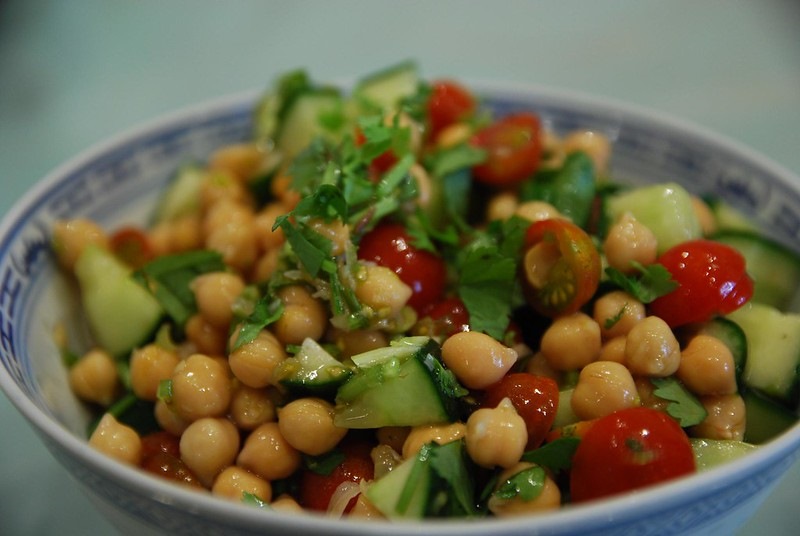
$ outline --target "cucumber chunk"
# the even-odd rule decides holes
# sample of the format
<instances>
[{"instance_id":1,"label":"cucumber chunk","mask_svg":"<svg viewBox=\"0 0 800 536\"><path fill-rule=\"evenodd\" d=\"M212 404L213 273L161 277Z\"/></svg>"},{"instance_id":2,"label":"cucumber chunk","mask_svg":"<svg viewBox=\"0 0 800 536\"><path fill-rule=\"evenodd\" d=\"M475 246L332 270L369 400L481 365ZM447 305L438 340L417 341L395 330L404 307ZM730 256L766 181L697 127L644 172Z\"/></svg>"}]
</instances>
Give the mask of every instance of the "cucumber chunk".
<instances>
[{"instance_id":1,"label":"cucumber chunk","mask_svg":"<svg viewBox=\"0 0 800 536\"><path fill-rule=\"evenodd\" d=\"M703 471L734 460L739 458L759 448L752 444L743 441L729 440L719 440L692 438L690 441L698 471Z\"/></svg>"},{"instance_id":2,"label":"cucumber chunk","mask_svg":"<svg viewBox=\"0 0 800 536\"><path fill-rule=\"evenodd\" d=\"M305 338L297 354L284 360L278 365L273 373L273 379L291 391L298 391L318 395L326 395L332 393L352 375L352 370L335 358L313 339Z\"/></svg>"},{"instance_id":3,"label":"cucumber chunk","mask_svg":"<svg viewBox=\"0 0 800 536\"><path fill-rule=\"evenodd\" d=\"M353 91L354 100L382 110L393 110L397 108L401 100L416 93L419 83L419 76L416 64L409 60L390 67L368 76L359 81Z\"/></svg>"},{"instance_id":4,"label":"cucumber chunk","mask_svg":"<svg viewBox=\"0 0 800 536\"><path fill-rule=\"evenodd\" d=\"M413 426L446 422L452 422L457 417L457 399L467 393L465 389L459 385L452 373L444 368L439 359L440 346L430 337L407 337L394 342L389 347L381 348L351 357L357 368L353 376L337 390L334 422L338 426L348 428L375 428L387 426Z\"/></svg>"},{"instance_id":5,"label":"cucumber chunk","mask_svg":"<svg viewBox=\"0 0 800 536\"><path fill-rule=\"evenodd\" d=\"M85 248L76 261L75 270L88 323L91 331L98 344L114 356L119 357L125 356L133 349L148 340L160 324L164 312L158 301L142 286L131 277L131 269L107 250L93 245Z\"/></svg>"},{"instance_id":6,"label":"cucumber chunk","mask_svg":"<svg viewBox=\"0 0 800 536\"><path fill-rule=\"evenodd\" d=\"M389 518L407 518L420 519L425 516L429 497L431 491L432 473L430 466L417 456L404 461L390 472L371 484L366 492L366 496L376 508Z\"/></svg>"},{"instance_id":7,"label":"cucumber chunk","mask_svg":"<svg viewBox=\"0 0 800 536\"><path fill-rule=\"evenodd\" d=\"M720 232L711 238L737 249L745 257L747 273L754 279L754 301L773 306L781 310L786 310L790 308L797 294L797 290L800 286L800 257L780 244L750 231L740 230Z\"/></svg>"},{"instance_id":8,"label":"cucumber chunk","mask_svg":"<svg viewBox=\"0 0 800 536\"><path fill-rule=\"evenodd\" d=\"M746 416L745 441L756 444L761 444L777 436L794 425L798 420L797 416L782 405L753 389L746 389L742 394L746 410Z\"/></svg>"},{"instance_id":9,"label":"cucumber chunk","mask_svg":"<svg viewBox=\"0 0 800 536\"><path fill-rule=\"evenodd\" d=\"M156 223L175 220L185 216L197 213L200 209L200 190L204 176L204 172L198 164L188 163L179 168L157 205L154 217Z\"/></svg>"},{"instance_id":10,"label":"cucumber chunk","mask_svg":"<svg viewBox=\"0 0 800 536\"><path fill-rule=\"evenodd\" d=\"M665 183L622 191L607 197L606 208L612 223L625 213L630 213L641 223L651 230L657 238L659 254L682 242L701 237L702 233L701 227L693 207L691 195L681 186L675 183Z\"/></svg>"},{"instance_id":11,"label":"cucumber chunk","mask_svg":"<svg viewBox=\"0 0 800 536\"><path fill-rule=\"evenodd\" d=\"M795 404L798 381L798 366L800 366L800 314L782 312L771 306L751 301L726 317L737 323L744 331L747 341L747 360L744 371L743 378L745 384L790 405Z\"/></svg>"},{"instance_id":12,"label":"cucumber chunk","mask_svg":"<svg viewBox=\"0 0 800 536\"><path fill-rule=\"evenodd\" d=\"M285 116L281 124L277 140L277 147L286 161L290 160L304 149L317 137L321 136L336 141L342 132L347 121L344 107L345 103L339 91L334 88L321 88L307 91L296 97L286 111Z\"/></svg>"}]
</instances>

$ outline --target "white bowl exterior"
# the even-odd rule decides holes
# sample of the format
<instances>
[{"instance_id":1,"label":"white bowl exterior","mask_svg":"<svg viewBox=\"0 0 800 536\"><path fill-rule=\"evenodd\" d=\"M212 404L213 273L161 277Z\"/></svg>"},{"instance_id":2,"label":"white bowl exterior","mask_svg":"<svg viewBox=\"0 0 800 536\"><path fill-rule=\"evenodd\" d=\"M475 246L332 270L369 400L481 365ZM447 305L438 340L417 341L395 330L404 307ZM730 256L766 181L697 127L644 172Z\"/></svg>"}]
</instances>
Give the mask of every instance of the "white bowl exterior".
<instances>
[{"instance_id":1,"label":"white bowl exterior","mask_svg":"<svg viewBox=\"0 0 800 536\"><path fill-rule=\"evenodd\" d=\"M65 323L73 341L88 342L74 291L54 266L47 252L50 227L60 217L86 216L109 226L147 222L148 211L175 170L189 159L203 160L215 147L245 139L250 131L250 110L256 95L250 92L188 109L144 126L89 151L49 175L16 205L0 226L0 386L41 435L51 452L69 471L111 520L132 534L141 534L144 527L169 534L261 534L265 532L303 534L373 534L377 525L354 522L336 522L316 516L290 516L225 502L174 486L107 459L90 448L83 437L90 415L68 390L65 373L50 333L58 323ZM800 179L747 149L690 125L631 107L549 89L475 83L499 114L520 110L537 110L548 126L559 132L588 127L605 133L615 142L611 164L614 178L626 182L679 182L696 194L714 192L764 225L779 240L797 249L800 217ZM424 532L443 535L496 534L730 534L750 516L797 457L800 446L800 424L746 458L710 472L603 503L520 520L449 521L425 526ZM418 533L421 528L414 523L382 524L378 530L388 536Z\"/></svg>"}]
</instances>

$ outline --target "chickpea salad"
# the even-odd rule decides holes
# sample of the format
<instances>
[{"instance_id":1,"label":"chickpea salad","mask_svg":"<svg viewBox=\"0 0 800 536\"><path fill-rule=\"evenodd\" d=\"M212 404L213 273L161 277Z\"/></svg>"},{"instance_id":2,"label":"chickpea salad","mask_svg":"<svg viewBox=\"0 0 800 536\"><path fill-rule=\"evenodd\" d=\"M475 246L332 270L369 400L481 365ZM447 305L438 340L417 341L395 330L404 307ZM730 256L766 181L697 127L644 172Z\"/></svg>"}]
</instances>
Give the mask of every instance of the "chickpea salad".
<instances>
[{"instance_id":1,"label":"chickpea salad","mask_svg":"<svg viewBox=\"0 0 800 536\"><path fill-rule=\"evenodd\" d=\"M800 260L720 200L695 196L675 182L634 187L616 182L610 164L614 143L599 131L550 132L534 110L496 115L464 84L452 79L424 80L413 62L403 62L360 79L350 91L316 82L303 70L290 71L275 81L254 107L252 137L181 166L159 200L150 225L106 229L84 217L56 222L51 245L60 266L77 284L93 341L92 348L76 350L62 332L55 333L74 393L98 412L87 433L91 446L114 458L181 485L260 508L376 519L527 515L634 491L739 458L793 425L797 419L800 319L791 300L800 282Z\"/></svg>"}]
</instances>

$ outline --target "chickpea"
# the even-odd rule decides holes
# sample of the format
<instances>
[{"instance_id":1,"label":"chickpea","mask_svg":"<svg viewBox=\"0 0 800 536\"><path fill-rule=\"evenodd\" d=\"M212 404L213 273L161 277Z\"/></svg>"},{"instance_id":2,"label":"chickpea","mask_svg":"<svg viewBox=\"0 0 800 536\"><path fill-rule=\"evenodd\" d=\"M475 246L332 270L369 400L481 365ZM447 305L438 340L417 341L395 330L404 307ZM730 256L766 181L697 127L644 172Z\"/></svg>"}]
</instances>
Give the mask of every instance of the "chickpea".
<instances>
[{"instance_id":1,"label":"chickpea","mask_svg":"<svg viewBox=\"0 0 800 536\"><path fill-rule=\"evenodd\" d=\"M549 365L554 369L562 371L578 370L597 359L601 349L601 332L599 324L583 312L577 312L572 314L556 318L542 336L540 350L545 357Z\"/></svg>"},{"instance_id":2,"label":"chickpea","mask_svg":"<svg viewBox=\"0 0 800 536\"><path fill-rule=\"evenodd\" d=\"M153 228L148 231L148 239L155 255L159 256L198 249L203 245L202 229L199 214L189 214L172 220L159 222Z\"/></svg>"},{"instance_id":3,"label":"chickpea","mask_svg":"<svg viewBox=\"0 0 800 536\"><path fill-rule=\"evenodd\" d=\"M108 238L104 230L96 223L86 218L76 218L76 219L56 221L53 227L52 246L59 264L67 270L72 270L76 261L85 248L90 245L95 245L104 249L108 248Z\"/></svg>"},{"instance_id":4,"label":"chickpea","mask_svg":"<svg viewBox=\"0 0 800 536\"><path fill-rule=\"evenodd\" d=\"M579 378L571 399L571 406L574 413L582 420L589 420L601 417L622 409L638 406L639 402L638 394L634 380L627 368L621 364L609 361L596 361L585 366L580 373Z\"/></svg>"},{"instance_id":5,"label":"chickpea","mask_svg":"<svg viewBox=\"0 0 800 536\"><path fill-rule=\"evenodd\" d=\"M257 259L259 250L254 222L255 216L250 208L232 201L221 201L214 205L207 215L204 224L206 231L205 244L206 248L219 252L223 257L225 264L242 273L246 273L253 265Z\"/></svg>"},{"instance_id":6,"label":"chickpea","mask_svg":"<svg viewBox=\"0 0 800 536\"><path fill-rule=\"evenodd\" d=\"M409 174L416 183L417 189L417 204L421 207L425 208L430 204L432 192L432 182L425 168L417 163L414 163L409 170Z\"/></svg>"},{"instance_id":7,"label":"chickpea","mask_svg":"<svg viewBox=\"0 0 800 536\"><path fill-rule=\"evenodd\" d=\"M332 404L322 399L310 397L293 400L278 411L278 425L282 436L291 446L302 453L314 456L320 455L333 449L346 435L348 429L339 427L334 424L334 408Z\"/></svg>"},{"instance_id":8,"label":"chickpea","mask_svg":"<svg viewBox=\"0 0 800 536\"><path fill-rule=\"evenodd\" d=\"M657 257L657 239L653 232L641 223L631 213L624 213L610 228L604 241L603 246L609 266L628 274L635 269L632 263L637 262L643 265L648 265L654 263Z\"/></svg>"},{"instance_id":9,"label":"chickpea","mask_svg":"<svg viewBox=\"0 0 800 536\"><path fill-rule=\"evenodd\" d=\"M443 149L455 146L467 140L472 134L472 129L468 123L460 122L456 122L443 129L437 134L435 142L437 147Z\"/></svg>"},{"instance_id":10,"label":"chickpea","mask_svg":"<svg viewBox=\"0 0 800 536\"><path fill-rule=\"evenodd\" d=\"M347 224L338 219L328 222L320 218L309 220L308 225L313 231L330 240L332 246L331 253L334 257L343 254L350 241L350 230Z\"/></svg>"},{"instance_id":11,"label":"chickpea","mask_svg":"<svg viewBox=\"0 0 800 536\"><path fill-rule=\"evenodd\" d=\"M379 444L388 446L397 452L402 452L404 443L411 431L410 427L391 426L379 428L376 432L376 436Z\"/></svg>"},{"instance_id":12,"label":"chickpea","mask_svg":"<svg viewBox=\"0 0 800 536\"><path fill-rule=\"evenodd\" d=\"M117 371L117 367L112 356L106 351L99 349L93 349L82 356L69 370L69 384L74 393L83 400L96 403L107 407L113 402L121 387Z\"/></svg>"},{"instance_id":13,"label":"chickpea","mask_svg":"<svg viewBox=\"0 0 800 536\"><path fill-rule=\"evenodd\" d=\"M157 423L162 429L176 436L181 436L191 422L178 416L168 403L163 400L157 400L154 409L154 415Z\"/></svg>"},{"instance_id":14,"label":"chickpea","mask_svg":"<svg viewBox=\"0 0 800 536\"><path fill-rule=\"evenodd\" d=\"M506 220L514 215L519 204L518 197L512 192L503 191L496 194L490 199L487 208L487 221Z\"/></svg>"},{"instance_id":15,"label":"chickpea","mask_svg":"<svg viewBox=\"0 0 800 536\"><path fill-rule=\"evenodd\" d=\"M691 199L693 211L697 217L703 236L709 236L717 230L717 221L711 209L705 201L696 196L692 196Z\"/></svg>"},{"instance_id":16,"label":"chickpea","mask_svg":"<svg viewBox=\"0 0 800 536\"><path fill-rule=\"evenodd\" d=\"M216 418L206 417L193 421L183 433L180 440L180 452L181 458L194 473L205 487L210 488L217 476L227 467L233 464L239 450L240 440L239 433L235 425L225 418Z\"/></svg>"},{"instance_id":17,"label":"chickpea","mask_svg":"<svg viewBox=\"0 0 800 536\"><path fill-rule=\"evenodd\" d=\"M284 310L282 315L272 326L273 331L278 340L284 344L301 344L307 337L316 341L320 339L327 329L328 321L327 311L322 302L313 297L307 288L301 285L294 285L280 289L277 293L277 297L284 303Z\"/></svg>"},{"instance_id":18,"label":"chickpea","mask_svg":"<svg viewBox=\"0 0 800 536\"><path fill-rule=\"evenodd\" d=\"M261 255L256 261L256 262L251 273L251 281L258 283L268 281L277 270L280 258L280 248L274 248Z\"/></svg>"},{"instance_id":19,"label":"chickpea","mask_svg":"<svg viewBox=\"0 0 800 536\"><path fill-rule=\"evenodd\" d=\"M185 331L187 339L199 353L210 355L224 355L227 343L227 331L215 327L206 320L202 315L198 313L190 317L186 323L185 327Z\"/></svg>"},{"instance_id":20,"label":"chickpea","mask_svg":"<svg viewBox=\"0 0 800 536\"><path fill-rule=\"evenodd\" d=\"M533 222L549 219L558 218L564 218L564 216L552 205L543 201L527 201L518 205L515 211L515 215Z\"/></svg>"},{"instance_id":21,"label":"chickpea","mask_svg":"<svg viewBox=\"0 0 800 536\"><path fill-rule=\"evenodd\" d=\"M440 445L446 444L466 436L466 427L464 423L457 422L448 424L417 426L412 429L403 444L402 449L402 455L404 459L411 458L417 454L424 444L433 442Z\"/></svg>"},{"instance_id":22,"label":"chickpea","mask_svg":"<svg viewBox=\"0 0 800 536\"><path fill-rule=\"evenodd\" d=\"M270 481L286 478L296 471L300 466L302 460L300 452L290 445L281 434L278 423L264 423L254 430L247 438L237 459L237 465L249 470Z\"/></svg>"},{"instance_id":23,"label":"chickpea","mask_svg":"<svg viewBox=\"0 0 800 536\"><path fill-rule=\"evenodd\" d=\"M285 236L281 228L273 229L275 225L277 218L287 213L286 209L280 202L272 202L267 204L255 215L254 226L256 231L257 239L263 251L269 251L281 247L285 241Z\"/></svg>"},{"instance_id":24,"label":"chickpea","mask_svg":"<svg viewBox=\"0 0 800 536\"><path fill-rule=\"evenodd\" d=\"M488 500L488 509L497 516L503 517L529 514L533 512L538 512L558 509L561 505L561 493L557 485L549 474L545 474L544 484L539 495L529 500L525 500L518 496L511 499L502 499L493 494ZM532 462L519 462L514 465L502 471L497 480L496 490L511 478L523 471L536 467Z\"/></svg>"},{"instance_id":25,"label":"chickpea","mask_svg":"<svg viewBox=\"0 0 800 536\"><path fill-rule=\"evenodd\" d=\"M524 421L517 413L511 401L505 397L496 408L482 408L472 413L466 422L466 446L467 452L472 460L481 467L492 468L496 466L507 468L512 466L518 462L524 452L528 438L527 429Z\"/></svg>"},{"instance_id":26,"label":"chickpea","mask_svg":"<svg viewBox=\"0 0 800 536\"><path fill-rule=\"evenodd\" d=\"M240 383L233 390L229 411L229 415L233 422L242 430L252 430L266 422L272 422L276 420L277 414L274 403L267 389L250 387Z\"/></svg>"},{"instance_id":27,"label":"chickpea","mask_svg":"<svg viewBox=\"0 0 800 536\"><path fill-rule=\"evenodd\" d=\"M119 422L110 414L106 412L100 420L89 440L90 445L101 452L121 462L138 466L141 460L142 450L141 438L135 430Z\"/></svg>"},{"instance_id":28,"label":"chickpea","mask_svg":"<svg viewBox=\"0 0 800 536\"><path fill-rule=\"evenodd\" d=\"M251 202L251 196L247 189L246 184L233 174L225 170L217 169L207 171L201 182L200 192L201 206L207 213L212 212L215 206L226 202L247 204Z\"/></svg>"},{"instance_id":29,"label":"chickpea","mask_svg":"<svg viewBox=\"0 0 800 536\"><path fill-rule=\"evenodd\" d=\"M239 143L227 145L215 151L211 156L209 160L209 168L213 170L219 170L224 171L246 182L255 176L261 169L264 163L265 157L264 153L260 147L253 143Z\"/></svg>"},{"instance_id":30,"label":"chickpea","mask_svg":"<svg viewBox=\"0 0 800 536\"><path fill-rule=\"evenodd\" d=\"M337 332L335 338L337 345L342 352L342 358L348 358L353 356L376 348L388 346L389 342L385 332L378 330L354 330Z\"/></svg>"},{"instance_id":31,"label":"chickpea","mask_svg":"<svg viewBox=\"0 0 800 536\"><path fill-rule=\"evenodd\" d=\"M529 358L526 364L525 371L534 375L547 377L552 379L559 383L562 378L562 372L551 367L543 353L537 352Z\"/></svg>"},{"instance_id":32,"label":"chickpea","mask_svg":"<svg viewBox=\"0 0 800 536\"><path fill-rule=\"evenodd\" d=\"M633 327L627 335L625 353L625 361L632 374L659 377L664 377L672 375L678 370L681 355L678 341L667 324L660 317L648 316Z\"/></svg>"},{"instance_id":33,"label":"chickpea","mask_svg":"<svg viewBox=\"0 0 800 536\"><path fill-rule=\"evenodd\" d=\"M463 385L471 389L483 389L500 380L516 362L518 357L516 351L504 345L490 336L479 332L468 331L453 334L444 341L441 350L442 359L447 367L452 371Z\"/></svg>"},{"instance_id":34,"label":"chickpea","mask_svg":"<svg viewBox=\"0 0 800 536\"><path fill-rule=\"evenodd\" d=\"M294 209L294 208L301 199L300 193L292 188L292 179L289 175L280 174L272 180L271 187L271 192L276 199L279 199L284 208L284 213L287 213Z\"/></svg>"},{"instance_id":35,"label":"chickpea","mask_svg":"<svg viewBox=\"0 0 800 536\"><path fill-rule=\"evenodd\" d=\"M228 330L233 316L233 305L244 289L246 284L240 275L229 272L210 272L196 277L191 284L199 312L209 324L218 329Z\"/></svg>"},{"instance_id":36,"label":"chickpea","mask_svg":"<svg viewBox=\"0 0 800 536\"><path fill-rule=\"evenodd\" d=\"M645 318L646 313L644 304L625 291L617 290L606 293L597 299L593 308L593 317L600 327L602 338L606 340L619 336L626 335L635 324Z\"/></svg>"},{"instance_id":37,"label":"chickpea","mask_svg":"<svg viewBox=\"0 0 800 536\"><path fill-rule=\"evenodd\" d=\"M384 520L385 518L381 511L376 508L363 493L357 494L356 502L352 509L347 513L348 517L358 518L368 520Z\"/></svg>"},{"instance_id":38,"label":"chickpea","mask_svg":"<svg viewBox=\"0 0 800 536\"><path fill-rule=\"evenodd\" d=\"M180 361L176 352L155 344L149 344L141 348L136 349L132 352L130 362L130 375L132 390L137 397L144 400L156 401L159 385L162 380L170 379L175 368Z\"/></svg>"},{"instance_id":39,"label":"chickpea","mask_svg":"<svg viewBox=\"0 0 800 536\"><path fill-rule=\"evenodd\" d=\"M228 357L228 363L234 376L243 384L254 388L261 388L270 385L275 367L287 358L284 346L269 330L262 330L253 340L242 345L231 352Z\"/></svg>"},{"instance_id":40,"label":"chickpea","mask_svg":"<svg viewBox=\"0 0 800 536\"><path fill-rule=\"evenodd\" d=\"M386 444L381 443L370 450L370 457L373 463L373 478L378 479L384 476L393 470L402 463L403 459L397 450ZM402 450L402 444L399 449Z\"/></svg>"},{"instance_id":41,"label":"chickpea","mask_svg":"<svg viewBox=\"0 0 800 536\"><path fill-rule=\"evenodd\" d=\"M177 364L172 376L172 397L171 406L178 415L185 420L192 421L205 417L217 417L223 415L227 411L231 396L231 382L228 372L220 362L202 354L194 354Z\"/></svg>"},{"instance_id":42,"label":"chickpea","mask_svg":"<svg viewBox=\"0 0 800 536\"><path fill-rule=\"evenodd\" d=\"M587 130L569 133L562 141L562 149L565 153L570 154L577 151L581 151L591 158L596 174L604 174L607 170L611 152L611 145L607 136L601 133Z\"/></svg>"},{"instance_id":43,"label":"chickpea","mask_svg":"<svg viewBox=\"0 0 800 536\"><path fill-rule=\"evenodd\" d=\"M276 498L270 503L270 507L274 510L291 513L303 513L304 511L294 498L287 494L283 494Z\"/></svg>"},{"instance_id":44,"label":"chickpea","mask_svg":"<svg viewBox=\"0 0 800 536\"><path fill-rule=\"evenodd\" d=\"M245 493L253 495L262 501L269 503L272 499L272 487L270 483L262 478L242 468L232 465L222 470L215 480L211 490L214 495L228 498L234 501L241 502Z\"/></svg>"},{"instance_id":45,"label":"chickpea","mask_svg":"<svg viewBox=\"0 0 800 536\"><path fill-rule=\"evenodd\" d=\"M382 318L393 318L399 315L402 309L406 305L412 294L412 289L401 280L394 271L386 267L364 263L363 268L363 278L359 277L355 290L357 298L365 305L371 308Z\"/></svg>"},{"instance_id":46,"label":"chickpea","mask_svg":"<svg viewBox=\"0 0 800 536\"><path fill-rule=\"evenodd\" d=\"M742 397L737 394L702 396L700 400L708 414L704 421L690 429L690 434L695 437L710 439L743 440L746 424L746 408Z\"/></svg>"},{"instance_id":47,"label":"chickpea","mask_svg":"<svg viewBox=\"0 0 800 536\"><path fill-rule=\"evenodd\" d=\"M737 389L735 365L733 355L727 346L717 338L701 334L692 338L681 354L680 364L676 374L689 390L699 395L723 395L736 393Z\"/></svg>"},{"instance_id":48,"label":"chickpea","mask_svg":"<svg viewBox=\"0 0 800 536\"><path fill-rule=\"evenodd\" d=\"M605 342L601 348L600 354L598 357L598 361L612 361L625 365L626 336L622 335L613 338Z\"/></svg>"}]
</instances>

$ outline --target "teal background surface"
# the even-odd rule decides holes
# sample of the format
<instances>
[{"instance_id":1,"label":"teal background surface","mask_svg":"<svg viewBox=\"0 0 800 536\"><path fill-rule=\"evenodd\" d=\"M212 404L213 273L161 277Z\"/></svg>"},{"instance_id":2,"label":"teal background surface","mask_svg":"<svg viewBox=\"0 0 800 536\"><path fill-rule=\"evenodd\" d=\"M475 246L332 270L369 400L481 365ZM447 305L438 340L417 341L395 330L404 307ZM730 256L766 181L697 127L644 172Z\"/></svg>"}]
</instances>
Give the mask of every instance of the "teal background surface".
<instances>
[{"instance_id":1,"label":"teal background surface","mask_svg":"<svg viewBox=\"0 0 800 536\"><path fill-rule=\"evenodd\" d=\"M165 112L233 92L267 87L280 72L303 66L318 80L356 77L404 59L416 59L426 76L542 84L580 91L648 107L693 122L749 146L800 175L800 3L790 0L749 0L461 1L364 1L0 0L0 214L4 214L35 182L58 165L92 145ZM113 529L84 498L9 402L0 396L0 535L76 534L115 534ZM767 536L796 534L800 463L796 466L741 533Z\"/></svg>"}]
</instances>

